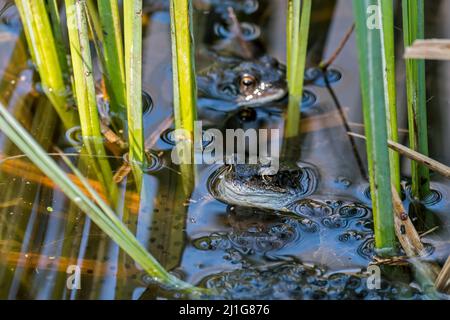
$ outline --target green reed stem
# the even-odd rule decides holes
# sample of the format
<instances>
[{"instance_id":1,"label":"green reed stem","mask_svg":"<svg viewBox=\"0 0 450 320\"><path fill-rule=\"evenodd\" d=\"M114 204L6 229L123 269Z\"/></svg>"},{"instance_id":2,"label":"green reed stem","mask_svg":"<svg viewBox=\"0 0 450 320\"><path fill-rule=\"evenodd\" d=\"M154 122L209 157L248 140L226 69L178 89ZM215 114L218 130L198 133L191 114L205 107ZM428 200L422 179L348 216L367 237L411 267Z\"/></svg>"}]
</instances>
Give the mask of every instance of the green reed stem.
<instances>
[{"instance_id":1,"label":"green reed stem","mask_svg":"<svg viewBox=\"0 0 450 320\"><path fill-rule=\"evenodd\" d=\"M68 30L73 70L73 74L76 92L76 99L79 113L84 144L88 154L97 156L92 161L96 172L104 187L108 192L111 201L116 201L115 195L117 191L115 187L112 183L112 174L111 169L107 160L97 158L106 155L102 137L100 121L98 113L92 62L88 30L86 5L85 0L66 0Z\"/></svg>"},{"instance_id":2,"label":"green reed stem","mask_svg":"<svg viewBox=\"0 0 450 320\"><path fill-rule=\"evenodd\" d=\"M288 0L287 44L287 77L289 92L289 101L286 124L285 134L286 138L298 136L299 126L301 111L301 106L303 93L304 75L308 42L310 23L312 0Z\"/></svg>"},{"instance_id":3,"label":"green reed stem","mask_svg":"<svg viewBox=\"0 0 450 320\"><path fill-rule=\"evenodd\" d=\"M103 0L97 1L99 0L85 0L87 9L91 17L92 26L99 39L103 42L103 38L104 36L101 21L98 10L97 9L96 2L100 4L100 3L107 2Z\"/></svg>"},{"instance_id":4,"label":"green reed stem","mask_svg":"<svg viewBox=\"0 0 450 320\"><path fill-rule=\"evenodd\" d=\"M67 50L64 41L61 22L58 4L58 0L47 0L47 8L49 15L51 23L56 46L61 68L63 73L64 78L67 84L70 81L69 68L67 57Z\"/></svg>"},{"instance_id":5,"label":"green reed stem","mask_svg":"<svg viewBox=\"0 0 450 320\"><path fill-rule=\"evenodd\" d=\"M191 2L187 0L170 0L171 29L172 45L173 91L174 89L174 115L176 128L184 130L188 137L177 137L188 141L192 141L194 134L194 122L197 117L196 105L197 91L197 87L195 73L195 68L192 19L192 11Z\"/></svg>"},{"instance_id":6,"label":"green reed stem","mask_svg":"<svg viewBox=\"0 0 450 320\"><path fill-rule=\"evenodd\" d=\"M110 207L109 207L89 184L87 180L63 154L62 156L64 161L75 174L93 199L92 201L67 175L58 165L21 125L8 112L3 105L0 104L0 128L22 151L39 169L57 184L64 194L76 204L82 211L86 213L93 222L125 251L150 275L158 282L170 286L175 289L197 295L203 294L206 291L194 287L180 280L168 273L140 243L136 238L120 220Z\"/></svg>"},{"instance_id":7,"label":"green reed stem","mask_svg":"<svg viewBox=\"0 0 450 320\"><path fill-rule=\"evenodd\" d=\"M408 114L409 138L410 148L426 156L428 155L427 113L426 106L425 60L420 60L406 59L406 74L407 96ZM402 4L403 12L404 46L407 47L411 46L416 39L424 39L424 0L403 0ZM430 193L430 180L428 168L412 160L411 164L412 186L412 195L416 198L421 199Z\"/></svg>"},{"instance_id":8,"label":"green reed stem","mask_svg":"<svg viewBox=\"0 0 450 320\"><path fill-rule=\"evenodd\" d=\"M380 0L381 18L382 16L381 22L382 44L384 48L383 60L385 68L383 68L386 98L386 102L387 110L386 109L387 125L388 139L395 142L398 142L397 108L396 97L395 47L394 23L393 4L391 0ZM401 192L401 184L400 161L399 154L391 149L389 152L391 179L392 184L396 188L397 192Z\"/></svg>"},{"instance_id":9,"label":"green reed stem","mask_svg":"<svg viewBox=\"0 0 450 320\"><path fill-rule=\"evenodd\" d=\"M125 119L126 115L126 92L125 67L123 43L121 23L119 12L118 2L115 0L105 0L101 1L98 1L98 8L102 30L103 38L103 49L105 65L106 78L105 78L108 89L108 93L111 100L111 111L119 116L120 118Z\"/></svg>"},{"instance_id":10,"label":"green reed stem","mask_svg":"<svg viewBox=\"0 0 450 320\"><path fill-rule=\"evenodd\" d=\"M124 23L125 45L126 88L126 102L128 114L129 150L129 157L130 161L141 164L144 164L146 160L144 142L143 118L142 101L142 0L124 1Z\"/></svg>"},{"instance_id":11,"label":"green reed stem","mask_svg":"<svg viewBox=\"0 0 450 320\"><path fill-rule=\"evenodd\" d=\"M30 1L24 0L16 0L15 2L23 24L25 33L32 58L39 72L44 92L50 100L66 128L70 128L79 124L79 120L76 111L68 106L69 86L65 81L64 71L67 65L63 65L62 58L58 51L57 41L54 36L45 4L43 0Z\"/></svg>"},{"instance_id":12,"label":"green reed stem","mask_svg":"<svg viewBox=\"0 0 450 320\"><path fill-rule=\"evenodd\" d=\"M377 5L378 0L353 0L353 7L356 24L356 29L361 85L365 130L367 141L367 151L372 202L376 248L380 250L382 254L393 254L396 243L396 237L395 233L389 164L389 157L387 141L387 129L385 91L384 83L382 34L378 28L369 29L366 23L367 19L367 7Z\"/></svg>"}]
</instances>

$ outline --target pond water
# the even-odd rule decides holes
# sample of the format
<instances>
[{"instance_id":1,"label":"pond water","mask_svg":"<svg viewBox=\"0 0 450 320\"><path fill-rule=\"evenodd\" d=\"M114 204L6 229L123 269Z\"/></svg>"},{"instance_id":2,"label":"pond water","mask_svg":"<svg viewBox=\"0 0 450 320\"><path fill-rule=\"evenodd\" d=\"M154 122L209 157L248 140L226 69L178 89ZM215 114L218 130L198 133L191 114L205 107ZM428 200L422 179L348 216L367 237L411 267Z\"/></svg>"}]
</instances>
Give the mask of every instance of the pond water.
<instances>
[{"instance_id":1,"label":"pond water","mask_svg":"<svg viewBox=\"0 0 450 320\"><path fill-rule=\"evenodd\" d=\"M171 53L169 16L164 1L146 1L145 10L143 86L154 104L144 116L146 145L151 151L151 163L146 171L143 191L138 195L130 174L119 183L120 205L125 203L126 210L117 210L120 217L141 242L164 267L183 280L196 285L217 289L217 298L260 299L421 299L427 297L406 258L398 263L381 265L381 288L373 288L370 281L373 269L368 267L375 257L370 195L366 175L365 141L350 139L347 130L363 134L355 40L353 36L333 64L325 80L315 69L322 57L330 56L352 23L351 2L323 0L314 2L305 96L302 105L301 136L289 142L289 160L309 166L314 173L308 182L315 185L307 194L293 202L287 210L250 206L242 199L222 197L217 187L225 171L221 165L195 165L188 169L196 178L187 182L178 166L171 162L173 142ZM129 299L184 298L178 293L160 287L110 240L33 165L0 133L0 266L0 298L24 299ZM35 70L27 55L25 42L15 10L13 6L4 12L0 23L0 100L51 153L56 145L77 161L80 157L81 142L77 128L60 133L56 116L41 92ZM233 3L246 40L256 55L268 54L283 63L285 59L285 1L224 1ZM283 129L287 98L252 108L235 106L219 100L199 98L198 113L206 129ZM212 63L204 55L206 50L240 51L226 21L227 9L223 1L198 0L194 16L198 71ZM423 238L429 253L422 261L443 263L450 252L448 220L450 184L438 176L432 176L433 197L422 203L438 228ZM67 279L70 266L80 267L81 289L68 290ZM446 97L447 106L434 104L432 109L448 118L448 95L441 87L429 89L432 96ZM432 156L448 164L448 153L433 145ZM124 162L122 156L111 154L111 164L116 173ZM445 131L434 130L433 121L430 126L434 140L445 141ZM430 77L435 82L446 76L436 65ZM406 128L405 108L402 102L400 110L400 128ZM407 134L401 129L401 140L406 144ZM84 174L93 178L93 171L85 170ZM404 177L409 174L405 164ZM55 157L64 169L63 161ZM427 224L421 232L429 231ZM405 101L404 93L399 99Z\"/></svg>"}]
</instances>

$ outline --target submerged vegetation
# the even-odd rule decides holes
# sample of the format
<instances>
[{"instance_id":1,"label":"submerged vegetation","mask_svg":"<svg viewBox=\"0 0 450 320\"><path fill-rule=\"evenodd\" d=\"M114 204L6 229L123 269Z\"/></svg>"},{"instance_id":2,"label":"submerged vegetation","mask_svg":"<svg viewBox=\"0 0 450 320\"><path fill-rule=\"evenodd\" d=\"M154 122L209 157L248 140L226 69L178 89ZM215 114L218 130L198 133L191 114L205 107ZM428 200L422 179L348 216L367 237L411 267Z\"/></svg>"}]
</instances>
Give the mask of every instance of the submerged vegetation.
<instances>
[{"instance_id":1,"label":"submerged vegetation","mask_svg":"<svg viewBox=\"0 0 450 320\"><path fill-rule=\"evenodd\" d=\"M24 237L35 214L45 212L51 220L58 214L64 235L57 253L68 260L67 265L77 265L91 249L90 272L94 299L102 296L104 278L112 277L112 298L135 298L147 295L151 298L259 297L258 285L246 284L235 265L267 282L278 278L270 272L286 272L272 267L259 271L251 266L267 259L278 260L301 288L307 286L301 278L315 268L317 280L329 281L321 267L343 271L330 276L355 277L363 288L367 271L348 276L344 271L354 265L362 270L371 264L382 267L389 288L395 288L397 274L406 284L416 281L423 286L419 293L411 285L400 292L413 298L438 298L433 283L444 294L450 271L447 263L441 272L438 262L421 261L436 242L425 242L424 237L438 230L438 218L429 220L437 203L449 203L445 192L439 193L430 185L430 169L444 179L450 176L448 166L430 158L428 144L427 97L424 59L406 59L405 81L409 147L403 145L399 116L402 106L396 74L399 59L394 26L399 13L391 0L354 0L352 4L355 23L329 61L314 66L310 51L323 50L325 40L315 34L315 5L313 0L287 0L283 9L286 16L286 80L289 98L272 101L264 96L266 90L280 84L270 75L258 74L261 64L279 76L284 68L276 59L258 51L260 27L238 20L273 4L262 1L260 5L250 6L239 1L226 2L177 0L163 1L68 0L30 1L14 0L34 68L37 72L41 89L38 101L21 116L0 97L0 130L16 147L1 143L0 173L3 181L16 175L37 185L28 191L14 179L26 204L13 202L13 208L31 207L32 220L13 217L20 237L4 225L0 231L1 250L33 250L15 248L17 239ZM267 171L267 163L236 164L213 163L213 170L192 164L194 159L213 146L228 144L220 135L209 137L195 128L197 119L204 121L212 132L247 129L285 128L284 148L303 151L293 160L284 154L275 156L280 166L277 172ZM358 61L351 61L352 68L359 71L359 89L347 93L362 96L361 107L352 105L354 114L362 113L363 123L357 125L338 101L339 81L347 75L333 65L341 59L354 27ZM425 37L425 5L423 0L398 1L403 22L404 50ZM207 78L211 83L196 83L197 64L203 64L204 50L215 59L214 63L234 67L226 70L210 70ZM352 156L361 162L353 137L364 138L369 181L354 173ZM147 81L159 95L158 107L164 111L146 116L143 98ZM65 269L61 266L50 297L78 298L65 289ZM158 56L160 48L145 43L154 31L158 42L170 30L170 41L167 60ZM146 55L154 54L173 67L153 66L154 75L144 73ZM213 18L215 36L224 38L205 50L200 44L210 41L209 30L197 30L197 23L211 24ZM244 158L251 158L252 144L275 143L267 133L256 141L243 139ZM309 236L318 236L320 245L314 254L295 245ZM51 192L51 201L59 206L60 211L31 199ZM0 280L11 284L18 272L0 268ZM126 292L127 281L136 281L148 291ZM131 270L130 258L146 275L145 285ZM333 97L318 99L311 88L327 88ZM167 100L165 73L159 69L169 70L173 91ZM0 206L9 212L12 190L7 190ZM401 166L402 155L411 163L410 182L401 177L410 173ZM243 91L249 105L229 102ZM288 263L277 256L283 247L289 253ZM171 26L163 18L151 19L153 12L164 12ZM114 259L112 276L102 264ZM213 97L197 97L199 91L218 93ZM351 137L353 154L347 154L348 133ZM365 132L364 136L348 131L359 126ZM340 171L330 183L330 168ZM227 97L228 101L210 102L219 95ZM370 187L366 192L358 192L366 181ZM199 90L196 85L211 86L210 90ZM327 104L338 107L337 117ZM221 270L219 259L230 264ZM75 233L87 232L88 241ZM41 229L37 234L43 239L48 236ZM99 228L99 238L89 220ZM219 230L220 223L226 225L227 232ZM132 184L127 180L129 171L133 174ZM64 204L64 197L71 201L67 209ZM80 217L78 208L89 218ZM195 250L204 253L199 259ZM31 163L20 160L24 155ZM194 15L195 9L205 14ZM252 104L252 99L265 102ZM246 261L245 256L258 256ZM240 289L233 288L234 280Z\"/></svg>"}]
</instances>

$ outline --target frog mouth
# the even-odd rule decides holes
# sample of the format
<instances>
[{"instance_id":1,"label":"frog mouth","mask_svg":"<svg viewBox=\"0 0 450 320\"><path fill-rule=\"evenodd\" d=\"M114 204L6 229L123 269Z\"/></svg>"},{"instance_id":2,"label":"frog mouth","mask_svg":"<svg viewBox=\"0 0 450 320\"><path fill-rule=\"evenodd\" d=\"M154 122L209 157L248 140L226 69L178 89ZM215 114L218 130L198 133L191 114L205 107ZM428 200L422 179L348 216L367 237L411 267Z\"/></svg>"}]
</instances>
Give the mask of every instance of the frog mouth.
<instances>
[{"instance_id":1,"label":"frog mouth","mask_svg":"<svg viewBox=\"0 0 450 320\"><path fill-rule=\"evenodd\" d=\"M270 102L279 100L283 98L287 95L287 90L283 89L279 88L281 89L274 89L270 91L271 92L261 96L249 95L243 98L243 100L237 102L238 107L245 106L256 106L265 104Z\"/></svg>"}]
</instances>

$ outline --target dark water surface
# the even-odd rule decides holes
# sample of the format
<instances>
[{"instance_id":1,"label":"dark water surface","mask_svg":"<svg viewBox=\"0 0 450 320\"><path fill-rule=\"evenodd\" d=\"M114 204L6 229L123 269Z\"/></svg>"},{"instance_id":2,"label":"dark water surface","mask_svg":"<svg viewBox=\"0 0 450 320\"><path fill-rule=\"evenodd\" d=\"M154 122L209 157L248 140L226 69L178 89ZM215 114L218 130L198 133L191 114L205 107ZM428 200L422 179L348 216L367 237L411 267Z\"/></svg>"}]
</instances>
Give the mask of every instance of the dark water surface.
<instances>
[{"instance_id":1,"label":"dark water surface","mask_svg":"<svg viewBox=\"0 0 450 320\"><path fill-rule=\"evenodd\" d=\"M143 81L145 90L153 99L153 108L144 117L146 142L153 159L145 177L146 192L140 198L134 189L131 176L120 183L120 194L129 211L117 213L147 249L169 270L187 282L219 290L219 298L306 299L421 299L425 297L406 260L399 266L382 266L380 290L369 288L367 267L375 255L370 197L362 163L366 163L364 142L356 141L356 153L343 122L343 113L352 132L363 133L355 40L353 36L332 67L328 76L332 88L327 88L323 77L314 77L320 57L329 57L352 22L351 1L314 1L307 78L315 79L307 83L303 107L300 139L291 144L290 153L296 160L314 166L316 185L315 192L293 203L286 212L241 206L214 198L213 177L220 165L197 165L195 185L186 185L180 174L180 168L171 163L172 137L172 87L169 14L164 9L151 13L145 27ZM88 219L24 157L0 161L0 298L23 299L126 299L182 298L177 293L161 289ZM76 128L59 134L56 117L35 83L36 73L27 56L25 43L13 9L9 8L7 18L0 22L0 100L34 135L51 152L54 143L68 153L78 153L82 145ZM285 62L285 1L254 1L235 9L247 39L258 52L268 53ZM253 109L238 108L199 99L199 116L207 128L227 129L246 128L284 128L285 99ZM438 218L438 229L424 238L430 253L424 260L444 262L450 251L448 221L450 184L436 176L432 184L437 196L423 205ZM202 51L213 46L226 50L234 48L222 9L217 12L202 5L195 13L195 38L198 52L197 67L203 66ZM81 290L67 290L67 268L71 265L81 266ZM21 153L0 133L1 158ZM432 137L444 142L446 131L431 118ZM447 153L433 145L433 156L448 164ZM405 128L405 107L403 102L399 111L401 128ZM110 161L116 171L123 162L120 156ZM448 92L446 103L438 110L448 118ZM448 72L437 73L431 79L444 81Z\"/></svg>"}]
</instances>

